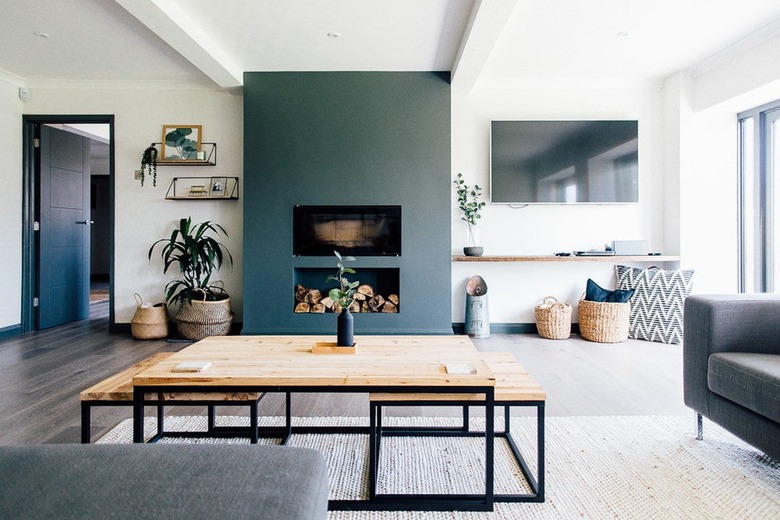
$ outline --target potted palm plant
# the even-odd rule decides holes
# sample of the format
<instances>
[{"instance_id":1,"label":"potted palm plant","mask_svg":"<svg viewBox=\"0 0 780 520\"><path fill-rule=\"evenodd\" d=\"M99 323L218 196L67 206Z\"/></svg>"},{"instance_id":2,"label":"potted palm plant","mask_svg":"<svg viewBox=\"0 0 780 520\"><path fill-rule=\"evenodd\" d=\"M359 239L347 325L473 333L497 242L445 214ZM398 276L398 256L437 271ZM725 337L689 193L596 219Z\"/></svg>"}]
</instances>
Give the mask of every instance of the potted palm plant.
<instances>
[{"instance_id":1,"label":"potted palm plant","mask_svg":"<svg viewBox=\"0 0 780 520\"><path fill-rule=\"evenodd\" d=\"M212 235L227 234L224 228L218 224L208 221L193 225L191 217L180 219L178 228L174 229L170 236L156 241L149 250L148 254L150 261L157 244L162 245L160 254L164 264L164 274L174 265L182 277L168 282L165 288L165 298L168 305L177 304L179 309L175 317L180 335L188 339L197 340L213 335L224 335L229 332L233 317L230 308L230 298L220 281L214 281L212 277L228 259L232 267L233 260L229 250Z\"/></svg>"}]
</instances>

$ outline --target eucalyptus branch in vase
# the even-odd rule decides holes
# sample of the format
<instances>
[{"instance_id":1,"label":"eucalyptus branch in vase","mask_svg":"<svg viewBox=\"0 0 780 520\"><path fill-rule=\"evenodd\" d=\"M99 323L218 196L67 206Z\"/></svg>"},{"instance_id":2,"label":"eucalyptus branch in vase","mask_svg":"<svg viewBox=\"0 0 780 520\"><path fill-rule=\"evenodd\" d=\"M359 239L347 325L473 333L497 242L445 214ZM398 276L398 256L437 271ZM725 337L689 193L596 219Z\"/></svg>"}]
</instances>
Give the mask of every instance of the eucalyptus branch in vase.
<instances>
[{"instance_id":1,"label":"eucalyptus branch in vase","mask_svg":"<svg viewBox=\"0 0 780 520\"><path fill-rule=\"evenodd\" d=\"M464 179L462 173L457 173L457 179L452 182L455 184L459 208L463 213L461 219L467 223L468 227L469 246L463 249L465 254L471 256L478 256L482 254L482 248L477 246L474 236L477 221L481 218L480 211L485 207L486 202L480 200L482 193L482 188L475 184L473 188L466 184Z\"/></svg>"},{"instance_id":2,"label":"eucalyptus branch in vase","mask_svg":"<svg viewBox=\"0 0 780 520\"><path fill-rule=\"evenodd\" d=\"M360 281L351 282L347 279L346 274L356 274L355 270L344 265L345 261L355 261L355 257L347 256L343 257L336 251L334 251L337 261L337 274L328 276L327 281L336 281L340 286L329 291L329 296L333 301L338 302L342 309L348 309L354 301L354 296L359 285Z\"/></svg>"},{"instance_id":3,"label":"eucalyptus branch in vase","mask_svg":"<svg viewBox=\"0 0 780 520\"><path fill-rule=\"evenodd\" d=\"M340 285L329 291L329 297L340 305L342 310L337 319L337 346L344 347L354 347L354 326L353 317L350 312L350 307L353 303L355 294L360 282L358 281L350 282L346 275L349 274L356 274L354 270L344 265L344 261L355 261L355 257L347 256L343 257L336 251L334 251L337 261L337 272L335 276L328 276L327 281L334 280Z\"/></svg>"}]
</instances>

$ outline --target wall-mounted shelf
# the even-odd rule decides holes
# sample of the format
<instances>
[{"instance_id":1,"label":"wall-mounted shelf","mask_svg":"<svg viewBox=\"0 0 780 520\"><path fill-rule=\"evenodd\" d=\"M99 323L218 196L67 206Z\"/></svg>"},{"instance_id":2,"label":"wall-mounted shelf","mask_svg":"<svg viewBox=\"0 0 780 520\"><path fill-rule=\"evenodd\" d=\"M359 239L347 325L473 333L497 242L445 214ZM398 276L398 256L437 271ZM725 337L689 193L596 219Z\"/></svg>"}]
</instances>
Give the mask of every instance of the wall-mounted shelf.
<instances>
[{"instance_id":1,"label":"wall-mounted shelf","mask_svg":"<svg viewBox=\"0 0 780 520\"><path fill-rule=\"evenodd\" d=\"M237 200L239 197L239 184L238 177L234 177L214 176L215 177L177 177L172 180L167 191L165 198L168 200Z\"/></svg>"},{"instance_id":2,"label":"wall-mounted shelf","mask_svg":"<svg viewBox=\"0 0 780 520\"><path fill-rule=\"evenodd\" d=\"M200 152L204 154L204 158L202 159L158 160L157 163L158 166L215 166L217 161L217 145L213 142L201 142L201 150ZM158 141L155 145L162 145Z\"/></svg>"},{"instance_id":3,"label":"wall-mounted shelf","mask_svg":"<svg viewBox=\"0 0 780 520\"><path fill-rule=\"evenodd\" d=\"M647 263L677 261L681 260L679 256L665 255L633 255L629 256L625 255L597 256L583 256L529 255L481 256L477 257L473 256L457 255L452 255L452 262L567 262L608 262L612 263L621 262L638 262Z\"/></svg>"}]
</instances>

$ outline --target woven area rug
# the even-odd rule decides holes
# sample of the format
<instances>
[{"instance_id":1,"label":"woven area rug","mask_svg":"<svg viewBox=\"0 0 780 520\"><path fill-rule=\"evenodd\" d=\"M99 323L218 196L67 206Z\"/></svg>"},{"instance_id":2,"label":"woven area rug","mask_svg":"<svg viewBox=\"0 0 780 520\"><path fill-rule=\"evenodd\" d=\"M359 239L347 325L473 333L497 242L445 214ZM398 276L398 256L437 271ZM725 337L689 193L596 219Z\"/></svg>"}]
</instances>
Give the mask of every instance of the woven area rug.
<instances>
[{"instance_id":1,"label":"woven area rug","mask_svg":"<svg viewBox=\"0 0 780 520\"><path fill-rule=\"evenodd\" d=\"M556 417L546 419L546 502L539 504L497 504L493 513L443 512L330 512L329 520L430 519L569 519L573 518L664 519L755 519L780 518L780 465L715 425L705 421L705 441L697 441L693 435L694 420L692 416ZM379 492L456 492L470 493L482 491L484 441L478 439L418 438L386 438L382 444ZM329 463L331 499L358 499L367 495L366 463L368 442L367 435L316 435L293 435L289 445L310 447L321 451ZM496 440L496 493L517 493L523 490L519 471L503 441ZM535 473L535 418L512 418L512 430ZM166 418L166 430L204 430L206 418L187 416ZM294 425L367 425L367 418L296 418ZM102 443L122 443L131 441L131 422L126 419L97 442ZM456 420L445 418L388 418L387 424L420 425L452 425ZM170 439L161 442L247 443L248 439ZM247 418L220 417L218 424L231 425L248 424ZM473 429L484 427L484 419L472 418ZM154 432L154 418L149 418L146 426L149 436ZM261 424L278 424L278 418L263 418ZM260 442L275 443L272 438ZM496 428L503 427L498 418Z\"/></svg>"}]
</instances>

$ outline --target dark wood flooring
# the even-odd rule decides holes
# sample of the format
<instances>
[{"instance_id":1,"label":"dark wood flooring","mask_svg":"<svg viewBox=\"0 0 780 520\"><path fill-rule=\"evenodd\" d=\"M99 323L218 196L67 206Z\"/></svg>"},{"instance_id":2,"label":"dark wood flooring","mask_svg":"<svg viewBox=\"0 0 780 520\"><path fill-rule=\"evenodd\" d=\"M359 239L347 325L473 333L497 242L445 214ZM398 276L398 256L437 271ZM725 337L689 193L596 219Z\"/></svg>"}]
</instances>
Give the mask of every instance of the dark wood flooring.
<instances>
[{"instance_id":1,"label":"dark wood flooring","mask_svg":"<svg viewBox=\"0 0 780 520\"><path fill-rule=\"evenodd\" d=\"M161 341L138 341L127 335L108 334L107 303L93 305L93 315L91 319L0 341L0 444L76 443L80 438L80 417L79 392L98 381L159 351L178 351L188 343ZM511 351L548 392L546 416L693 414L682 402L682 355L680 346L629 340L619 344L601 344L588 342L574 336L568 340L545 340L533 335L494 335L490 338L474 341L482 351ZM367 416L368 400L366 394L318 394L314 395L294 395L293 414L299 416ZM100 407L93 410L93 438L97 438L120 421L133 415L129 407ZM391 414L438 416L459 414L458 410L450 408L399 407L392 410ZM282 395L271 394L262 400L261 414L283 415ZM199 409L171 407L168 414L204 413ZM224 408L225 413L236 414L238 408Z\"/></svg>"}]
</instances>

